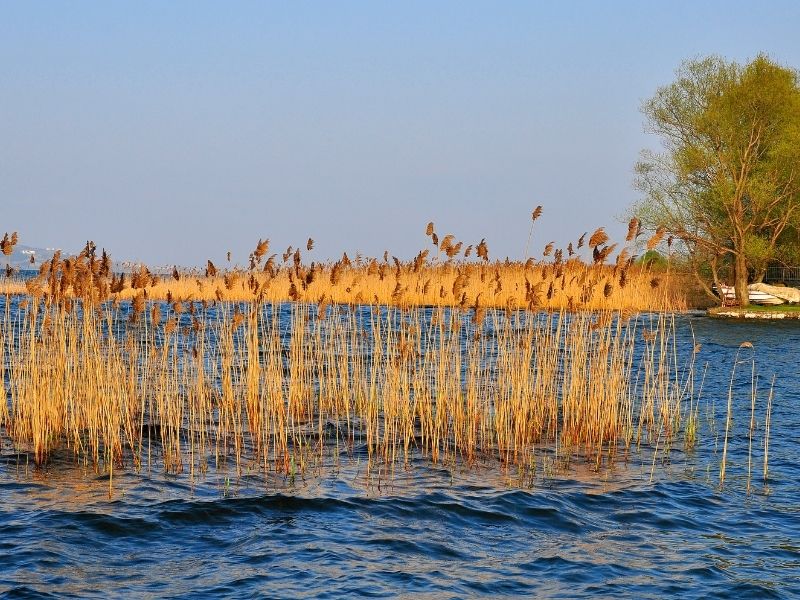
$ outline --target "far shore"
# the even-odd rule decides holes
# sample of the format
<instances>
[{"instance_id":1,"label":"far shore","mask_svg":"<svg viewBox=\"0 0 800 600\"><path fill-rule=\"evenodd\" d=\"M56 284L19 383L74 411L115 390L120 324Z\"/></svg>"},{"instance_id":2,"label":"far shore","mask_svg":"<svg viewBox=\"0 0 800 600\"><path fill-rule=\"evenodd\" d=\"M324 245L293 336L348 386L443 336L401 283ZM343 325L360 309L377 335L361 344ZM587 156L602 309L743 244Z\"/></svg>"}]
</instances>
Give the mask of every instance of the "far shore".
<instances>
[{"instance_id":1,"label":"far shore","mask_svg":"<svg viewBox=\"0 0 800 600\"><path fill-rule=\"evenodd\" d=\"M787 319L800 320L800 305L794 305L786 304L784 305L767 306L753 305L746 307L716 307L708 309L709 316L716 318L741 319L771 320L778 319Z\"/></svg>"}]
</instances>

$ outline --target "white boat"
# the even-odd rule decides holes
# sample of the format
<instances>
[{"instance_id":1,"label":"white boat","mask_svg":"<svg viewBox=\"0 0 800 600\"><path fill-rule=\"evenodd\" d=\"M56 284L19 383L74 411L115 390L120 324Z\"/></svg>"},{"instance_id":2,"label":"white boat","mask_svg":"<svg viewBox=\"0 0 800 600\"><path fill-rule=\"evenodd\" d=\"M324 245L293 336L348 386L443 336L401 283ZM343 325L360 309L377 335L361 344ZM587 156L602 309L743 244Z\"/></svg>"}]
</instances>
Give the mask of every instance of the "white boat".
<instances>
[{"instance_id":1,"label":"white boat","mask_svg":"<svg viewBox=\"0 0 800 600\"><path fill-rule=\"evenodd\" d=\"M779 305L785 303L786 300L760 290L754 289L752 285L747 287L749 288L749 301L751 304L768 305ZM722 284L721 283L717 292L724 302L736 302L735 287Z\"/></svg>"}]
</instances>

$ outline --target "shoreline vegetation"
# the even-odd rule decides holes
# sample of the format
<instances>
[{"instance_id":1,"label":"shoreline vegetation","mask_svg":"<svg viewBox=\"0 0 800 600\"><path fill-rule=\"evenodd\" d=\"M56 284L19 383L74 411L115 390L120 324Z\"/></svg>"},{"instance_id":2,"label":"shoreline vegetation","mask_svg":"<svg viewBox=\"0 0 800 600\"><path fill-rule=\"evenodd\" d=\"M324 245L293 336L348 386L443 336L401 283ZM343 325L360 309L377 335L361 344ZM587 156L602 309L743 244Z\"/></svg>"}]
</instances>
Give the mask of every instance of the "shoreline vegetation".
<instances>
[{"instance_id":1,"label":"shoreline vegetation","mask_svg":"<svg viewBox=\"0 0 800 600\"><path fill-rule=\"evenodd\" d=\"M665 310L679 312L691 307L684 293L685 275L631 265L625 272L612 265L593 266L575 261L564 265L511 263L457 263L414 267L413 263L392 264L371 262L367 264L335 263L283 268L270 274L241 269L219 270L212 276L187 272L171 275L152 274L146 266L133 273L114 276L120 287L106 296L110 301L137 300L176 302L296 302L414 307L456 306L460 308L569 311L598 310L651 311ZM0 282L0 294L23 295L38 294L41 278L26 280L13 279Z\"/></svg>"},{"instance_id":2,"label":"shoreline vegetation","mask_svg":"<svg viewBox=\"0 0 800 600\"><path fill-rule=\"evenodd\" d=\"M9 268L0 287L0 294L41 296L58 294L65 301L90 295L93 302L131 300L137 305L144 301L189 302L297 302L414 307L449 306L480 311L489 308L515 310L569 310L679 311L687 309L687 275L636 262L632 245L623 248L610 260L618 244L611 244L603 228L598 228L587 240L588 232L562 250L547 243L541 259L530 258L525 261L491 261L485 240L470 246L448 234L440 241L430 222L426 230L433 247L421 250L413 260L404 262L386 252L381 259L359 256L351 259L345 252L337 262L305 262L304 255L313 251L314 241L309 238L303 249L290 246L280 255L270 253L269 241L259 241L249 258L250 268L217 266L209 260L204 271L173 269L171 275L156 274L143 264L129 273L113 273L110 257L103 251L100 257L90 241L77 257L64 256L59 252L38 267L38 276L22 281ZM627 242L635 242L642 232L637 219L630 221ZM664 236L658 231L646 244L648 251L656 247ZM593 258L587 263L577 253L585 246Z\"/></svg>"},{"instance_id":3,"label":"shoreline vegetation","mask_svg":"<svg viewBox=\"0 0 800 600\"><path fill-rule=\"evenodd\" d=\"M17 290L6 288L2 294L0 368L8 401L0 405L0 428L15 447L41 466L63 450L83 466L108 474L110 487L115 468L152 469L203 476L210 468L282 474L289 479L365 447L367 468L386 472L422 457L436 464L495 464L530 478L542 467L582 459L598 468L642 450L666 457L672 447L694 448L698 438L702 379L694 364L699 345L686 356L677 349L673 312L685 308L671 274L635 264L628 247L619 251L613 264L605 264L615 248L602 228L562 252L547 244L542 261L491 263L485 241L474 247L478 261L465 263L472 250L450 236L438 240L432 222L426 230L438 252L432 260L424 250L411 262L344 257L333 264L303 263L301 250L289 248L278 262L261 240L251 255L251 269L222 271L210 262L202 275L175 272L165 279L143 267L127 277L112 273L110 257L89 243L77 257L55 256ZM586 264L574 252L586 243L594 259ZM634 218L626 241L633 242L641 231ZM649 251L661 241L661 231L646 243ZM724 453L719 482L725 481Z\"/></svg>"}]
</instances>

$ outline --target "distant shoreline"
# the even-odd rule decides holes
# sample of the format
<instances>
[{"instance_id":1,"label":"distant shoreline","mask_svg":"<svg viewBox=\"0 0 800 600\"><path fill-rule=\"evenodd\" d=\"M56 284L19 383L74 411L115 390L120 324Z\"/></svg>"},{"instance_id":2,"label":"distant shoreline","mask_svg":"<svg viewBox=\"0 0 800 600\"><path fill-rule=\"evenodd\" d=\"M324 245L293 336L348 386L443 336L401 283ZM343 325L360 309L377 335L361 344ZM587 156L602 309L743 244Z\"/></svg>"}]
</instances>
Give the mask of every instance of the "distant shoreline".
<instances>
[{"instance_id":1,"label":"distant shoreline","mask_svg":"<svg viewBox=\"0 0 800 600\"><path fill-rule=\"evenodd\" d=\"M751 306L746 308L736 307L716 307L708 309L708 315L713 318L747 320L800 320L800 306L791 305L787 305L781 308L781 306L765 308L766 307Z\"/></svg>"}]
</instances>

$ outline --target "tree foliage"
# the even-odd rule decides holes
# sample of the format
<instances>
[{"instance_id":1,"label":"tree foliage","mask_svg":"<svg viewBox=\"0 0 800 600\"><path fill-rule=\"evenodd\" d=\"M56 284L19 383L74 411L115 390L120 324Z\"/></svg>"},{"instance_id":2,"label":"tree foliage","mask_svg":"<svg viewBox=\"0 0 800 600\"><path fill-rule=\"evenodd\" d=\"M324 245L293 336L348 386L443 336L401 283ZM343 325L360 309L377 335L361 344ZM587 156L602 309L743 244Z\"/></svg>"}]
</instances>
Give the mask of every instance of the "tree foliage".
<instances>
[{"instance_id":1,"label":"tree foliage","mask_svg":"<svg viewBox=\"0 0 800 600\"><path fill-rule=\"evenodd\" d=\"M695 265L710 266L715 280L719 279L720 267L727 266L733 275L738 301L746 305L748 276L763 270L769 262L792 254L800 220L800 88L797 71L777 64L762 54L744 66L715 56L686 62L677 70L675 82L658 89L654 97L644 103L643 109L650 131L662 138L662 152L643 152L637 167L637 186L645 195L638 209L645 224L652 227L661 226L682 241Z\"/></svg>"}]
</instances>

